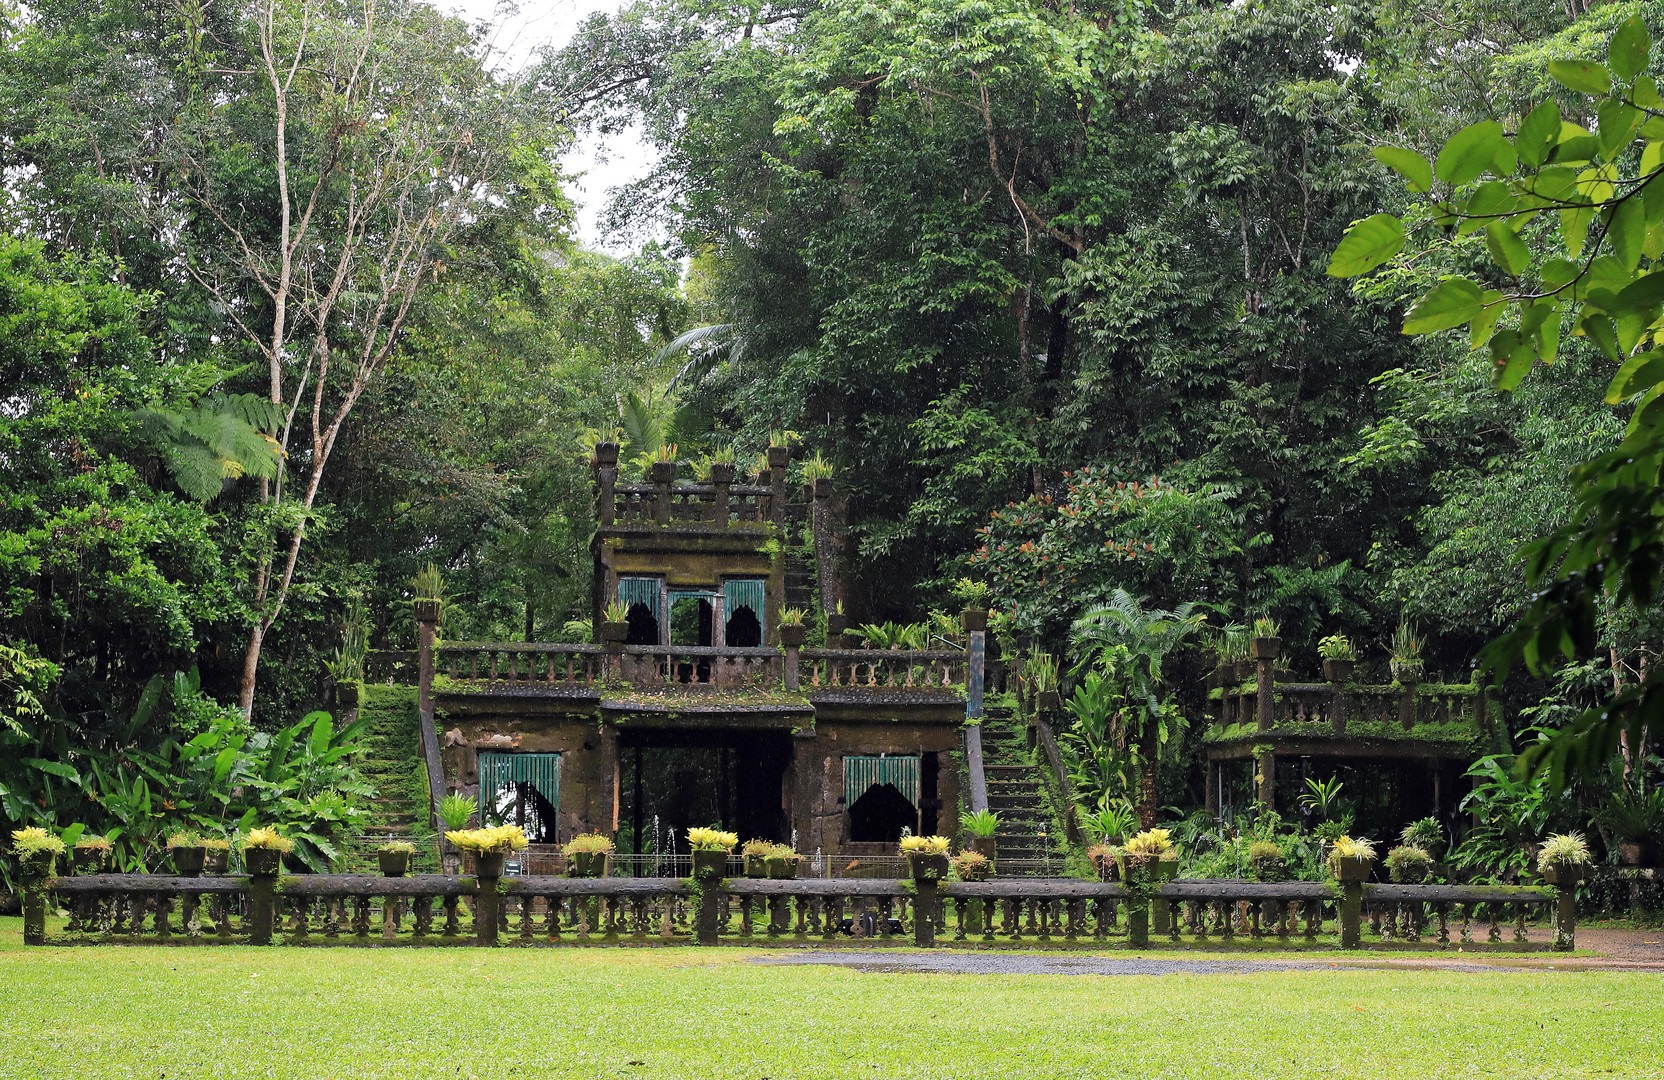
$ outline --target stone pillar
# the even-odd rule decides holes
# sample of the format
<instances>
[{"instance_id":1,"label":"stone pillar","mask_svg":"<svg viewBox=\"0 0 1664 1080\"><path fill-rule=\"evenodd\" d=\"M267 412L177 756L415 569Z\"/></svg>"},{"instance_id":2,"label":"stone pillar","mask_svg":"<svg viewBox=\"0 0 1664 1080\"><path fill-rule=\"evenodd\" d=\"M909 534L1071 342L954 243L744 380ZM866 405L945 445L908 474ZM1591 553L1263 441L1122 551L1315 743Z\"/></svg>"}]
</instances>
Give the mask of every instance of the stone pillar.
<instances>
[{"instance_id":1,"label":"stone pillar","mask_svg":"<svg viewBox=\"0 0 1664 1080\"><path fill-rule=\"evenodd\" d=\"M500 869L501 858L485 859L476 856L476 879L477 891L475 900L474 921L476 944L480 946L495 946L498 942L501 902L499 891L500 876L477 872L483 869L494 869L488 864L495 861Z\"/></svg>"},{"instance_id":2,"label":"stone pillar","mask_svg":"<svg viewBox=\"0 0 1664 1080\"><path fill-rule=\"evenodd\" d=\"M612 525L615 520L615 496L614 491L617 475L618 443L602 442L596 446L597 506L597 521L603 527Z\"/></svg>"},{"instance_id":3,"label":"stone pillar","mask_svg":"<svg viewBox=\"0 0 1664 1080\"><path fill-rule=\"evenodd\" d=\"M25 945L44 945L45 939L46 884L43 880L29 881L23 886L21 899L23 912L23 939Z\"/></svg>"},{"instance_id":4,"label":"stone pillar","mask_svg":"<svg viewBox=\"0 0 1664 1080\"><path fill-rule=\"evenodd\" d=\"M1258 754L1255 760L1256 771L1258 775L1257 800L1265 809L1275 809L1276 756L1274 751L1266 750Z\"/></svg>"},{"instance_id":5,"label":"stone pillar","mask_svg":"<svg viewBox=\"0 0 1664 1080\"><path fill-rule=\"evenodd\" d=\"M1413 728L1415 721L1416 694L1418 682L1412 678L1401 680L1404 689L1400 699L1399 716L1402 729L1408 731Z\"/></svg>"},{"instance_id":6,"label":"stone pillar","mask_svg":"<svg viewBox=\"0 0 1664 1080\"><path fill-rule=\"evenodd\" d=\"M1570 881L1561 881L1556 884L1556 903L1554 920L1555 938L1553 947L1555 951L1573 951L1575 947L1575 938L1577 918L1576 900L1577 876L1572 876Z\"/></svg>"},{"instance_id":7,"label":"stone pillar","mask_svg":"<svg viewBox=\"0 0 1664 1080\"><path fill-rule=\"evenodd\" d=\"M1257 671L1257 686L1258 690L1257 713L1258 730L1265 731L1273 727L1275 718L1274 675L1274 663L1280 654L1280 639L1275 637L1255 637L1252 642Z\"/></svg>"},{"instance_id":8,"label":"stone pillar","mask_svg":"<svg viewBox=\"0 0 1664 1080\"><path fill-rule=\"evenodd\" d=\"M784 446L771 446L766 449L766 456L769 468L769 480L768 485L771 489L769 520L782 529L787 525L787 493L786 484L789 449Z\"/></svg>"},{"instance_id":9,"label":"stone pillar","mask_svg":"<svg viewBox=\"0 0 1664 1080\"><path fill-rule=\"evenodd\" d=\"M251 909L250 922L250 945L268 945L272 943L275 919L275 888L278 874L274 873L250 874L248 878Z\"/></svg>"},{"instance_id":10,"label":"stone pillar","mask_svg":"<svg viewBox=\"0 0 1664 1080\"><path fill-rule=\"evenodd\" d=\"M1363 882L1357 880L1341 882L1342 896L1339 905L1339 917L1342 948L1355 949L1360 947Z\"/></svg>"},{"instance_id":11,"label":"stone pillar","mask_svg":"<svg viewBox=\"0 0 1664 1080\"><path fill-rule=\"evenodd\" d=\"M966 720L964 746L969 786L970 809L975 812L988 810L988 801L980 723L983 713L987 610L967 610L961 615L969 644L967 659Z\"/></svg>"},{"instance_id":12,"label":"stone pillar","mask_svg":"<svg viewBox=\"0 0 1664 1080\"><path fill-rule=\"evenodd\" d=\"M438 806L445 793L432 690L435 667L434 653L440 604L437 600L418 599L413 603L418 626L419 668L418 679L418 705L421 746L428 776L430 803L429 809L430 825L439 830Z\"/></svg>"},{"instance_id":13,"label":"stone pillar","mask_svg":"<svg viewBox=\"0 0 1664 1080\"><path fill-rule=\"evenodd\" d=\"M914 946L924 948L935 947L935 920L939 899L939 883L935 880L916 879L915 883L914 912Z\"/></svg>"}]
</instances>

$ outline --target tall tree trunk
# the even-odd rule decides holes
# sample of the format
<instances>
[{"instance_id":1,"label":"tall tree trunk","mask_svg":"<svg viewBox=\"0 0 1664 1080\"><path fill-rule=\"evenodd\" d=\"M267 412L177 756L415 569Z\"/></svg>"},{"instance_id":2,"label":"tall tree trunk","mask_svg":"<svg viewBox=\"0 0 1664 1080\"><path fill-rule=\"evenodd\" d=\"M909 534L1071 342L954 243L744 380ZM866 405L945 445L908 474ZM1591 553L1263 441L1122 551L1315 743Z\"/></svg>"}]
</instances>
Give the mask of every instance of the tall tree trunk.
<instances>
[{"instance_id":1,"label":"tall tree trunk","mask_svg":"<svg viewBox=\"0 0 1664 1080\"><path fill-rule=\"evenodd\" d=\"M1141 743L1140 798L1139 813L1142 829L1153 828L1157 820L1158 798L1156 774L1158 749L1158 734L1155 720L1146 714Z\"/></svg>"}]
</instances>

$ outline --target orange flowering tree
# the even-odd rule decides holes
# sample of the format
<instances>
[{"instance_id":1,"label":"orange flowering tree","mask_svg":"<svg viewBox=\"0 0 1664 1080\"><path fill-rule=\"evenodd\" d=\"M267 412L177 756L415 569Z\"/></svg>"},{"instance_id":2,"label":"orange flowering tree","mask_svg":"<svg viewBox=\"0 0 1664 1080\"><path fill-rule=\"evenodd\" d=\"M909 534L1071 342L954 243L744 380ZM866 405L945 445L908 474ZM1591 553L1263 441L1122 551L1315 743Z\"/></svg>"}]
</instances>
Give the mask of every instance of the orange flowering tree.
<instances>
[{"instance_id":1,"label":"orange flowering tree","mask_svg":"<svg viewBox=\"0 0 1664 1080\"><path fill-rule=\"evenodd\" d=\"M1233 490L1209 483L1190 490L1152 477L1133 479L1110 467L1087 467L1064 475L1062 490L1011 503L991 514L989 523L978 531L979 546L968 558L973 571L989 583L998 606L1013 613L1025 629L1042 632L1068 624L1085 608L1108 600L1117 587L1165 606L1189 600L1225 601L1236 592L1235 583L1243 571L1243 516L1232 505Z\"/></svg>"}]
</instances>

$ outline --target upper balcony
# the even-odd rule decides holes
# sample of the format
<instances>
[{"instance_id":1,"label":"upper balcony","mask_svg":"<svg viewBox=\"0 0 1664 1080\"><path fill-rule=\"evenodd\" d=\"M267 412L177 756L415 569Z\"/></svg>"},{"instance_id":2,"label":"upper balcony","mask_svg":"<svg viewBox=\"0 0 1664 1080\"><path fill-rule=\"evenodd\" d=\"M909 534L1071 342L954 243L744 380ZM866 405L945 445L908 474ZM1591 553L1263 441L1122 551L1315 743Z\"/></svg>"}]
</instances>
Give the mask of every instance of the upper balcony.
<instances>
[{"instance_id":1,"label":"upper balcony","mask_svg":"<svg viewBox=\"0 0 1664 1080\"><path fill-rule=\"evenodd\" d=\"M786 447L770 447L767 452L768 466L753 484L734 484L736 470L732 464L712 464L708 481L696 483L676 482L676 464L662 461L648 467L647 483L619 483L618 444L602 443L596 446L595 467L598 526L604 535L646 535L665 530L692 533L764 531L785 524L788 512L786 475L790 456Z\"/></svg>"}]
</instances>

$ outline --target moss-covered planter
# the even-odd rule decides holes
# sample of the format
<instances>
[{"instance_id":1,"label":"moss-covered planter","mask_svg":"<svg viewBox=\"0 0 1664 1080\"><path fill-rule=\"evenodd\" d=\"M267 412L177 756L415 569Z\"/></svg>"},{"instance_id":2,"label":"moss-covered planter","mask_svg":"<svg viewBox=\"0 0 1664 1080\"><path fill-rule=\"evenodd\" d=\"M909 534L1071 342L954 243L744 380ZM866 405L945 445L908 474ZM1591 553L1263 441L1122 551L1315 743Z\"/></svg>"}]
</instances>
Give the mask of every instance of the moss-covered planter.
<instances>
[{"instance_id":1,"label":"moss-covered planter","mask_svg":"<svg viewBox=\"0 0 1664 1080\"><path fill-rule=\"evenodd\" d=\"M567 876L581 878L599 878L608 876L610 859L610 855L602 850L593 852L577 852L567 856Z\"/></svg>"},{"instance_id":2,"label":"moss-covered planter","mask_svg":"<svg viewBox=\"0 0 1664 1080\"><path fill-rule=\"evenodd\" d=\"M1587 873L1587 866L1581 864L1569 865L1563 865L1551 863L1541 869L1541 876L1546 883L1559 887L1573 887L1583 880Z\"/></svg>"},{"instance_id":3,"label":"moss-covered planter","mask_svg":"<svg viewBox=\"0 0 1664 1080\"><path fill-rule=\"evenodd\" d=\"M986 608L966 608L961 615L962 626L967 633L976 632L985 632L988 626L989 614Z\"/></svg>"},{"instance_id":4,"label":"moss-covered planter","mask_svg":"<svg viewBox=\"0 0 1664 1080\"><path fill-rule=\"evenodd\" d=\"M791 648L801 648L806 640L806 627L801 624L781 624L778 629L781 646Z\"/></svg>"},{"instance_id":5,"label":"moss-covered planter","mask_svg":"<svg viewBox=\"0 0 1664 1080\"><path fill-rule=\"evenodd\" d=\"M909 854L907 857L910 865L912 877L915 882L937 883L947 878L950 867L950 861L947 855L939 854Z\"/></svg>"},{"instance_id":6,"label":"moss-covered planter","mask_svg":"<svg viewBox=\"0 0 1664 1080\"><path fill-rule=\"evenodd\" d=\"M1359 856L1337 856L1332 859L1331 865L1334 878L1340 882L1363 882L1368 880L1371 870L1372 860Z\"/></svg>"},{"instance_id":7,"label":"moss-covered planter","mask_svg":"<svg viewBox=\"0 0 1664 1080\"><path fill-rule=\"evenodd\" d=\"M693 876L696 880L705 881L721 880L725 875L729 853L724 850L701 850L697 849L692 852L692 862Z\"/></svg>"},{"instance_id":8,"label":"moss-covered planter","mask_svg":"<svg viewBox=\"0 0 1664 1080\"><path fill-rule=\"evenodd\" d=\"M1281 648L1281 639L1277 637L1254 637L1251 644L1253 659L1258 660L1275 660L1280 656Z\"/></svg>"},{"instance_id":9,"label":"moss-covered planter","mask_svg":"<svg viewBox=\"0 0 1664 1080\"><path fill-rule=\"evenodd\" d=\"M829 477L821 477L814 480L812 487L812 499L822 501L830 499L834 492L834 480Z\"/></svg>"},{"instance_id":10,"label":"moss-covered planter","mask_svg":"<svg viewBox=\"0 0 1664 1080\"><path fill-rule=\"evenodd\" d=\"M674 482L676 471L676 462L654 462L649 467L649 482L658 485L667 485Z\"/></svg>"},{"instance_id":11,"label":"moss-covered planter","mask_svg":"<svg viewBox=\"0 0 1664 1080\"><path fill-rule=\"evenodd\" d=\"M767 856L760 854L748 854L743 856L744 873L747 878L761 879L769 877L767 861Z\"/></svg>"},{"instance_id":12,"label":"moss-covered planter","mask_svg":"<svg viewBox=\"0 0 1664 1080\"><path fill-rule=\"evenodd\" d=\"M1054 711L1060 709L1062 705L1062 701L1060 693L1056 691L1042 691L1037 694L1036 705L1040 711Z\"/></svg>"},{"instance_id":13,"label":"moss-covered planter","mask_svg":"<svg viewBox=\"0 0 1664 1080\"><path fill-rule=\"evenodd\" d=\"M1173 880L1176 876L1178 865L1177 858L1156 860L1147 864L1151 881L1157 884ZM1124 853L1113 856L1120 880L1128 881L1128 857Z\"/></svg>"},{"instance_id":14,"label":"moss-covered planter","mask_svg":"<svg viewBox=\"0 0 1664 1080\"><path fill-rule=\"evenodd\" d=\"M416 621L421 622L435 622L439 621L441 601L437 599L427 598L413 600L413 610Z\"/></svg>"},{"instance_id":15,"label":"moss-covered planter","mask_svg":"<svg viewBox=\"0 0 1664 1080\"><path fill-rule=\"evenodd\" d=\"M199 877L203 872L206 851L202 846L178 846L168 849L177 874L184 877Z\"/></svg>"},{"instance_id":16,"label":"moss-covered planter","mask_svg":"<svg viewBox=\"0 0 1664 1080\"><path fill-rule=\"evenodd\" d=\"M403 877L407 875L411 853L403 851L379 851L377 855L380 872L385 877Z\"/></svg>"},{"instance_id":17,"label":"moss-covered planter","mask_svg":"<svg viewBox=\"0 0 1664 1080\"><path fill-rule=\"evenodd\" d=\"M78 874L94 874L103 872L107 867L110 857L110 850L106 848L77 848L73 850L72 863L74 871Z\"/></svg>"},{"instance_id":18,"label":"moss-covered planter","mask_svg":"<svg viewBox=\"0 0 1664 1080\"><path fill-rule=\"evenodd\" d=\"M1356 667L1356 661L1350 660L1323 660L1324 678L1331 683L1344 684L1350 680Z\"/></svg>"},{"instance_id":19,"label":"moss-covered planter","mask_svg":"<svg viewBox=\"0 0 1664 1080\"><path fill-rule=\"evenodd\" d=\"M771 855L766 858L766 863L769 879L788 880L797 878L800 860L796 854L789 855Z\"/></svg>"},{"instance_id":20,"label":"moss-covered planter","mask_svg":"<svg viewBox=\"0 0 1664 1080\"><path fill-rule=\"evenodd\" d=\"M1097 869L1100 879L1105 882L1114 882L1120 880L1120 863L1113 855L1102 853L1091 856L1091 860Z\"/></svg>"},{"instance_id":21,"label":"moss-covered planter","mask_svg":"<svg viewBox=\"0 0 1664 1080\"><path fill-rule=\"evenodd\" d=\"M222 848L206 849L204 860L204 873L212 875L221 875L227 872L229 864L229 850Z\"/></svg>"},{"instance_id":22,"label":"moss-covered planter","mask_svg":"<svg viewBox=\"0 0 1664 1080\"><path fill-rule=\"evenodd\" d=\"M336 702L339 708L346 710L357 709L359 702L360 696L358 683L345 682L336 684L335 691Z\"/></svg>"},{"instance_id":23,"label":"moss-covered planter","mask_svg":"<svg viewBox=\"0 0 1664 1080\"><path fill-rule=\"evenodd\" d=\"M498 878L502 876L507 854L501 852L476 853L474 857L476 877L483 877Z\"/></svg>"},{"instance_id":24,"label":"moss-covered planter","mask_svg":"<svg viewBox=\"0 0 1664 1080\"><path fill-rule=\"evenodd\" d=\"M998 837L990 836L988 837L972 837L969 841L969 849L987 857L990 861L995 859L997 852Z\"/></svg>"},{"instance_id":25,"label":"moss-covered planter","mask_svg":"<svg viewBox=\"0 0 1664 1080\"><path fill-rule=\"evenodd\" d=\"M736 468L733 463L723 462L717 462L710 465L708 471L709 481L714 484L732 484L736 474Z\"/></svg>"},{"instance_id":26,"label":"moss-covered planter","mask_svg":"<svg viewBox=\"0 0 1664 1080\"><path fill-rule=\"evenodd\" d=\"M603 642L612 643L622 643L628 638L629 625L627 621L604 621L601 625L601 637Z\"/></svg>"},{"instance_id":27,"label":"moss-covered planter","mask_svg":"<svg viewBox=\"0 0 1664 1080\"><path fill-rule=\"evenodd\" d=\"M277 876L282 865L282 852L271 848L246 848L243 853L245 866L249 875L260 876Z\"/></svg>"}]
</instances>

